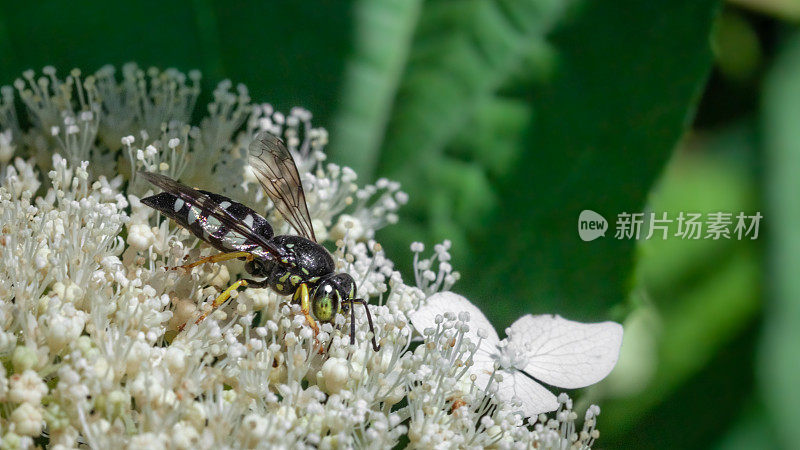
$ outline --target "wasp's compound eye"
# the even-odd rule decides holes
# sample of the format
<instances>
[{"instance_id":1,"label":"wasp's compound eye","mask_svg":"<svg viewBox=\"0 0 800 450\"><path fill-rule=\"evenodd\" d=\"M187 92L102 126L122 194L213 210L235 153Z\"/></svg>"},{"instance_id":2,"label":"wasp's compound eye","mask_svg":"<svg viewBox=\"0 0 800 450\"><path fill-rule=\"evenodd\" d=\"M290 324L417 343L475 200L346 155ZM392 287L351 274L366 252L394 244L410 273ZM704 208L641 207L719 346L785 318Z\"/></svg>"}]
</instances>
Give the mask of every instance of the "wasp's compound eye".
<instances>
[{"instance_id":1,"label":"wasp's compound eye","mask_svg":"<svg viewBox=\"0 0 800 450\"><path fill-rule=\"evenodd\" d=\"M312 311L315 318L321 322L331 322L339 312L341 304L338 291L328 284L322 284L316 291L312 303Z\"/></svg>"}]
</instances>

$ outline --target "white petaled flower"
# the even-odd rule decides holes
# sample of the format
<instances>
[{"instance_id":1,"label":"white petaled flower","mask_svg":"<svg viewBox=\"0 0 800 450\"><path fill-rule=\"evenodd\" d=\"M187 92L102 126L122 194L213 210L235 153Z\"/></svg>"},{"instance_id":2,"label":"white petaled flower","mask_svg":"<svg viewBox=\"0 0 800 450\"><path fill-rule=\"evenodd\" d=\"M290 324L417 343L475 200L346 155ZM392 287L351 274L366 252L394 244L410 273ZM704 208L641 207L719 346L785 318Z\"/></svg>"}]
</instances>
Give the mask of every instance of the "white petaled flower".
<instances>
[{"instance_id":1,"label":"white petaled flower","mask_svg":"<svg viewBox=\"0 0 800 450\"><path fill-rule=\"evenodd\" d=\"M425 257L422 243L414 243L413 282L406 282L375 238L377 229L398 222L397 212L408 199L397 182L379 178L374 184L359 184L356 172L326 160L327 131L313 126L311 113L299 107L284 114L268 104L253 104L246 88L224 80L214 91L205 118L191 124L199 91L199 74L127 65L118 72L110 66L88 75L74 69L63 78L50 66L40 75L28 70L11 88L0 88L0 357L0 443L9 448L27 448L42 442L53 448L391 448L405 441L416 447L509 448L589 448L597 438L595 405L586 411L580 432L571 400L563 393L556 397L531 380L521 382L535 397L506 395L521 370L550 385L570 388L598 381L613 367L614 358L586 344L589 327L558 318L522 317L502 342L478 309L448 291L458 280L447 241L433 246L433 255ZM179 271L171 268L219 253L196 235L163 216L184 206L175 201L167 211L151 209L145 199L159 192L141 172L154 172L229 198L219 208L240 202L268 220L276 234L294 234L292 220L286 220L266 194L248 163L248 146L262 130L280 136L295 161L316 239L331 249L336 272L353 276L358 297L369 301L369 310L357 303L314 330L298 304L268 288L232 289L229 299L213 311L212 304L233 282L251 277L243 261L233 260ZM545 345L565 342L575 358L569 363L554 352L545 355L527 344L532 338ZM28 120L17 121L14 102L24 105ZM194 220L212 221L202 210L189 209ZM596 336L614 335L612 325L603 325ZM535 411L556 410L553 416L531 414Z\"/></svg>"},{"instance_id":2,"label":"white petaled flower","mask_svg":"<svg viewBox=\"0 0 800 450\"><path fill-rule=\"evenodd\" d=\"M465 334L478 344L468 371L476 376L476 385L483 388L495 384L498 398L505 401L518 401L523 414L528 417L555 410L560 406L557 397L533 378L553 386L571 389L585 387L600 381L610 373L618 359L622 341L623 327L615 322L592 323L587 324L572 321L553 315L525 315L513 323L507 331L508 337L501 341L493 327L479 309L463 297L451 292L441 292L430 297L423 306L411 314L410 319L419 332L437 327L447 312L466 312L469 316L469 331Z\"/></svg>"}]
</instances>

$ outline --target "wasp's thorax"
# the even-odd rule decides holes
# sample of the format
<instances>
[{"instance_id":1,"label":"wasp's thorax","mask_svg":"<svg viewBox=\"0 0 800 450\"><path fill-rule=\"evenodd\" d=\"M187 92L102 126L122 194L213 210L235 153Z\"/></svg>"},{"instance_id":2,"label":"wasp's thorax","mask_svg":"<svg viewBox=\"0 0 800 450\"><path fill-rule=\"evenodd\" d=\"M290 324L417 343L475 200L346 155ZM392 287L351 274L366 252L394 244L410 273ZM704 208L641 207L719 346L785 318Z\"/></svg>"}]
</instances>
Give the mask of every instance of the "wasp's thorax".
<instances>
[{"instance_id":1,"label":"wasp's thorax","mask_svg":"<svg viewBox=\"0 0 800 450\"><path fill-rule=\"evenodd\" d=\"M303 237L291 235L281 235L273 237L270 241L283 251L285 255L280 260L264 262L259 274L251 273L263 276L267 269L270 269L267 276L270 287L280 294L287 295L294 293L300 285L304 283L310 286L314 286L324 277L331 275L334 271L334 262L329 252L321 245Z\"/></svg>"}]
</instances>

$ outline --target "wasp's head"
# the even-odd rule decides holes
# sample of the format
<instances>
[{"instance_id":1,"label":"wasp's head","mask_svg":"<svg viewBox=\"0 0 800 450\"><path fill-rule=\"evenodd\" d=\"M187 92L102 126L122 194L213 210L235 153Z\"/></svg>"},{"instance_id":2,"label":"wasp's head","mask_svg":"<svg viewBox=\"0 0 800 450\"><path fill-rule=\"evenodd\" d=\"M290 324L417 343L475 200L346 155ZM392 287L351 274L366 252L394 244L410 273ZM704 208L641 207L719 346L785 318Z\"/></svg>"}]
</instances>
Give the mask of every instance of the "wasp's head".
<instances>
[{"instance_id":1,"label":"wasp's head","mask_svg":"<svg viewBox=\"0 0 800 450\"><path fill-rule=\"evenodd\" d=\"M345 273L341 273L328 277L321 281L314 292L312 302L312 311L316 319L322 322L332 322L340 311L341 312L343 305L350 306L347 302L355 297L356 293L355 283L352 277Z\"/></svg>"}]
</instances>

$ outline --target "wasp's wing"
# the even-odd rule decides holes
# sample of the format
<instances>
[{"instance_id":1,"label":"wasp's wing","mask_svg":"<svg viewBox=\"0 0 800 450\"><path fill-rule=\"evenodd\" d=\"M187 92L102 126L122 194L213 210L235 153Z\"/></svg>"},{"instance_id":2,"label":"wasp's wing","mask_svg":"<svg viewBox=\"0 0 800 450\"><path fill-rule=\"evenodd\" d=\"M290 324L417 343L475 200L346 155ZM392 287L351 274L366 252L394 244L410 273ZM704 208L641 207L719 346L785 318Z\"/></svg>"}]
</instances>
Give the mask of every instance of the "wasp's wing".
<instances>
[{"instance_id":1,"label":"wasp's wing","mask_svg":"<svg viewBox=\"0 0 800 450\"><path fill-rule=\"evenodd\" d=\"M316 241L299 173L293 158L290 152L279 138L266 131L261 131L249 146L249 163L262 186L278 210L289 224L302 236L311 240Z\"/></svg>"},{"instance_id":2,"label":"wasp's wing","mask_svg":"<svg viewBox=\"0 0 800 450\"><path fill-rule=\"evenodd\" d=\"M182 201L179 210L187 208L187 220L178 220L184 225L200 224L200 231L212 235L224 229L229 233L235 233L235 239L241 239L252 242L274 257L279 258L285 255L282 250L270 242L264 230L257 232L243 221L221 206L220 202L214 200L210 195L182 184L164 175L148 172L139 172L146 180ZM196 235L213 244L224 239L223 235L217 236L210 240L195 232ZM148 197L152 203L158 201L158 196ZM214 224L212 218L220 223ZM153 204L157 209L164 209Z\"/></svg>"}]
</instances>

